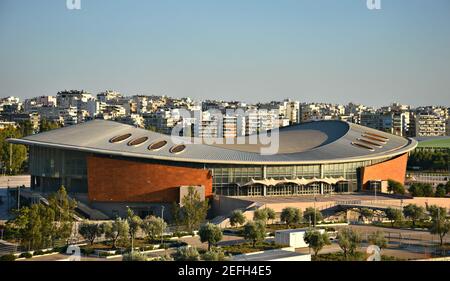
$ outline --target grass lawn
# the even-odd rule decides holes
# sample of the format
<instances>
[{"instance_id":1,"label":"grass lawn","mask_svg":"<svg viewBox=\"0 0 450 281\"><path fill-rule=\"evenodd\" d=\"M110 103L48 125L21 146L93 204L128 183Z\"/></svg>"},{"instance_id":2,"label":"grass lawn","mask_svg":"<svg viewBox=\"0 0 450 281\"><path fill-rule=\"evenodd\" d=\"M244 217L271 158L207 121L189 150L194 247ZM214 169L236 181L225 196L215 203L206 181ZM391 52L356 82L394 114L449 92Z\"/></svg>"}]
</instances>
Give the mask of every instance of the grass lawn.
<instances>
[{"instance_id":1,"label":"grass lawn","mask_svg":"<svg viewBox=\"0 0 450 281\"><path fill-rule=\"evenodd\" d=\"M373 222L372 225L390 228L400 229L401 228L412 228L412 222L410 221L400 221L402 222L397 222L392 226L393 225L389 222ZM431 224L431 222L425 221L417 221L415 225L415 228L423 229L424 228L429 228Z\"/></svg>"},{"instance_id":2,"label":"grass lawn","mask_svg":"<svg viewBox=\"0 0 450 281\"><path fill-rule=\"evenodd\" d=\"M450 138L444 138L446 139L442 139L428 140L419 142L418 147L423 147L442 148L450 148Z\"/></svg>"},{"instance_id":3,"label":"grass lawn","mask_svg":"<svg viewBox=\"0 0 450 281\"><path fill-rule=\"evenodd\" d=\"M262 251L277 249L282 248L285 246L273 243L265 242L257 243L255 247L253 247L252 243L247 242L245 243L236 244L232 245L222 246L221 247L225 253L226 254L236 255L255 252Z\"/></svg>"}]
</instances>

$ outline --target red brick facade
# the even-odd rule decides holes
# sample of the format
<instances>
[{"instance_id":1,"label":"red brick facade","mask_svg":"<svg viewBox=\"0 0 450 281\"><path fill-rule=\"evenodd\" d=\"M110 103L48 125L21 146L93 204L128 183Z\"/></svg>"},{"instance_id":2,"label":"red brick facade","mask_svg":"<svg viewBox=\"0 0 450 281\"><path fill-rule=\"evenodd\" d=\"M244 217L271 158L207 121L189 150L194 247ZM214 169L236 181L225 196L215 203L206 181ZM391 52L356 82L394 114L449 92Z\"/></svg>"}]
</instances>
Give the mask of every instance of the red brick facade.
<instances>
[{"instance_id":1,"label":"red brick facade","mask_svg":"<svg viewBox=\"0 0 450 281\"><path fill-rule=\"evenodd\" d=\"M194 185L203 185L205 188L205 196L208 197L212 196L212 177L208 170L184 167L170 166L155 164L105 158L101 157L89 156L87 159L88 181L88 196L91 201L102 202L173 202L179 200L179 186Z\"/></svg>"},{"instance_id":2,"label":"red brick facade","mask_svg":"<svg viewBox=\"0 0 450 281\"><path fill-rule=\"evenodd\" d=\"M399 182L404 184L408 157L407 152L391 160L380 163L370 166L364 167L361 169L362 181L362 188L363 190L367 189L368 181L373 180L386 180L391 179Z\"/></svg>"}]
</instances>

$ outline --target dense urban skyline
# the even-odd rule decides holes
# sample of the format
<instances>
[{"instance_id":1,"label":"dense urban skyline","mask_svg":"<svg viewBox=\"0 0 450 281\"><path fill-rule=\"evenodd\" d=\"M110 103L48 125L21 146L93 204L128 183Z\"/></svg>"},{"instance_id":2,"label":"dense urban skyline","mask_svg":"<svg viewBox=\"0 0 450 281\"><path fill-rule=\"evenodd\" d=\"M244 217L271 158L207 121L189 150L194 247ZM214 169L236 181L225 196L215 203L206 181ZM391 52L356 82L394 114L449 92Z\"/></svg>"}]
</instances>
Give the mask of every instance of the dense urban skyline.
<instances>
[{"instance_id":1,"label":"dense urban skyline","mask_svg":"<svg viewBox=\"0 0 450 281\"><path fill-rule=\"evenodd\" d=\"M189 96L197 100L208 99L240 100L252 103L289 98L306 102L357 103L378 106L394 101L414 106L429 104L449 105L450 67L446 62L450 61L450 19L448 15L450 5L449 1L382 1L382 10L367 10L366 1L279 1L275 4L271 1L136 1L130 3L111 1L81 1L82 10L66 10L65 1L15 1L0 2L0 36L3 50L0 54L0 82L2 86L0 96L17 96L23 98L41 95L53 95L61 89L87 89L94 93L111 88L127 94L152 94L178 97Z\"/></svg>"}]
</instances>

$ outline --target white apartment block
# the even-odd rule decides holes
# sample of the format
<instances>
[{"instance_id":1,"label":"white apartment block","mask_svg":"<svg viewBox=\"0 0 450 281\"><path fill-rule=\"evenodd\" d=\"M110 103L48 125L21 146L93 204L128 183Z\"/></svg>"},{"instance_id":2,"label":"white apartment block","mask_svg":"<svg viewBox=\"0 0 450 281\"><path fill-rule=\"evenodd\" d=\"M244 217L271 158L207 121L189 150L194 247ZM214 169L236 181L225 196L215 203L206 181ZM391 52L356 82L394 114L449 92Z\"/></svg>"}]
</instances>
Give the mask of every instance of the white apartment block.
<instances>
[{"instance_id":1,"label":"white apartment block","mask_svg":"<svg viewBox=\"0 0 450 281\"><path fill-rule=\"evenodd\" d=\"M446 136L446 120L442 117L431 114L419 114L415 116L415 136L419 137L422 136Z\"/></svg>"},{"instance_id":2,"label":"white apartment block","mask_svg":"<svg viewBox=\"0 0 450 281\"><path fill-rule=\"evenodd\" d=\"M446 135L449 136L450 136L450 118L447 118L446 123Z\"/></svg>"},{"instance_id":3,"label":"white apartment block","mask_svg":"<svg viewBox=\"0 0 450 281\"><path fill-rule=\"evenodd\" d=\"M121 98L122 96L120 92L111 90L107 90L107 91L97 94L97 98L100 102L109 103L114 102Z\"/></svg>"}]
</instances>

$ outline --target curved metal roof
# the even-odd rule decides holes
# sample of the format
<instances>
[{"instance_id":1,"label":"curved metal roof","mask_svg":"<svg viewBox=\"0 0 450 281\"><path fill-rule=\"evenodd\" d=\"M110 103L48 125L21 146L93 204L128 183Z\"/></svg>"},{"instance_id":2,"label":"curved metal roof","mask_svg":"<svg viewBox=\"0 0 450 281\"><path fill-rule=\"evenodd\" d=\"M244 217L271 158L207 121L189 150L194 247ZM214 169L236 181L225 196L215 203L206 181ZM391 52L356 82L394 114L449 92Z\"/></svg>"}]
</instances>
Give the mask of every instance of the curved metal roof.
<instances>
[{"instance_id":1,"label":"curved metal roof","mask_svg":"<svg viewBox=\"0 0 450 281\"><path fill-rule=\"evenodd\" d=\"M279 151L272 155L266 155L259 153L260 149L267 146L260 141L252 145L246 144L215 144L187 143L182 151L175 153L171 150L182 138L165 135L113 121L94 120L88 122L29 136L22 139L9 139L11 143L49 147L112 155L173 161L204 163L248 164L301 164L349 162L376 159L399 155L414 149L417 145L417 141L389 134L351 123L335 120L310 122L282 128L277 132L273 132L273 137L279 137ZM159 149L149 151L148 146L160 140L164 140L168 143ZM110 142L113 138L131 133L131 137L119 142ZM135 146L129 145L130 141L148 136L146 141ZM371 145L370 142L380 144L375 146ZM242 139L248 141L249 136Z\"/></svg>"}]
</instances>

